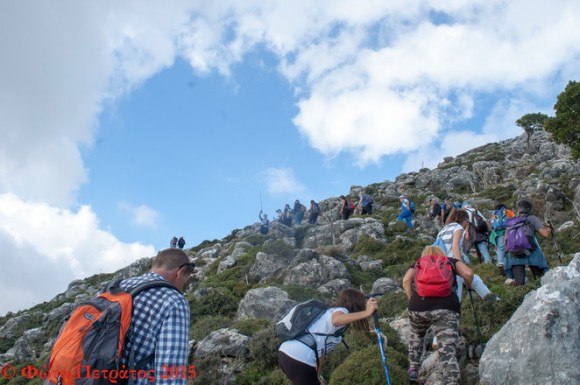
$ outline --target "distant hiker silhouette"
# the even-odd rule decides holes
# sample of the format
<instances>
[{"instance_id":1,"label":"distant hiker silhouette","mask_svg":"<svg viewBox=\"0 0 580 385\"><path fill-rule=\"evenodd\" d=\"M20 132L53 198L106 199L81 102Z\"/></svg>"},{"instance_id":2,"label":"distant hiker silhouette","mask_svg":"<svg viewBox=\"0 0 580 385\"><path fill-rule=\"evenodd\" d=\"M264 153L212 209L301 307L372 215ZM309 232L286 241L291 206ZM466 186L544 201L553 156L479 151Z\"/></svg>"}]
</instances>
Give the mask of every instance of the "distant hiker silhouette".
<instances>
[{"instance_id":1,"label":"distant hiker silhouette","mask_svg":"<svg viewBox=\"0 0 580 385\"><path fill-rule=\"evenodd\" d=\"M261 234L265 235L268 233L269 229L269 221L267 217L267 214L263 214L262 209L259 214L259 218L261 222L260 230Z\"/></svg>"},{"instance_id":2,"label":"distant hiker silhouette","mask_svg":"<svg viewBox=\"0 0 580 385\"><path fill-rule=\"evenodd\" d=\"M171 248L175 248L177 247L177 243L178 241L177 237L174 236L171 240L170 242L170 246Z\"/></svg>"},{"instance_id":3,"label":"distant hiker silhouette","mask_svg":"<svg viewBox=\"0 0 580 385\"><path fill-rule=\"evenodd\" d=\"M179 248L182 249L183 249L186 243L183 237L180 237L177 243Z\"/></svg>"},{"instance_id":4,"label":"distant hiker silhouette","mask_svg":"<svg viewBox=\"0 0 580 385\"><path fill-rule=\"evenodd\" d=\"M294 211L294 219L296 224L299 225L301 224L306 208L303 204L301 204L299 200L296 200L294 204L293 213Z\"/></svg>"},{"instance_id":5,"label":"distant hiker silhouette","mask_svg":"<svg viewBox=\"0 0 580 385\"><path fill-rule=\"evenodd\" d=\"M311 200L310 203L310 210L309 223L312 224L316 224L317 220L318 217L320 213L320 209L318 203L317 203L313 200Z\"/></svg>"},{"instance_id":6,"label":"distant hiker silhouette","mask_svg":"<svg viewBox=\"0 0 580 385\"><path fill-rule=\"evenodd\" d=\"M339 198L340 205L339 208L339 213L342 219L347 221L352 212L346 197L342 194Z\"/></svg>"},{"instance_id":7,"label":"distant hiker silhouette","mask_svg":"<svg viewBox=\"0 0 580 385\"><path fill-rule=\"evenodd\" d=\"M282 215L282 223L290 228L292 225L293 211L289 205L290 204L286 204Z\"/></svg>"}]
</instances>

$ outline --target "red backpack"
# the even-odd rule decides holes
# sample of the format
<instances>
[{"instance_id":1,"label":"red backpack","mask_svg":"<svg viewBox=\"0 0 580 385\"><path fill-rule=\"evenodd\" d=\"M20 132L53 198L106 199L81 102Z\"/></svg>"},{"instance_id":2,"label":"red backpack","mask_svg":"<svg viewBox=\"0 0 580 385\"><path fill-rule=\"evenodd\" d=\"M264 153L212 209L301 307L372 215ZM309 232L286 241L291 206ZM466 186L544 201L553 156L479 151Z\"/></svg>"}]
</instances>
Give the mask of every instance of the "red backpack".
<instances>
[{"instance_id":1,"label":"red backpack","mask_svg":"<svg viewBox=\"0 0 580 385\"><path fill-rule=\"evenodd\" d=\"M422 297L447 297L453 292L455 284L455 269L453 264L448 257L441 255L428 255L422 257L416 262L415 267L416 272L415 277L415 287L418 295Z\"/></svg>"}]
</instances>

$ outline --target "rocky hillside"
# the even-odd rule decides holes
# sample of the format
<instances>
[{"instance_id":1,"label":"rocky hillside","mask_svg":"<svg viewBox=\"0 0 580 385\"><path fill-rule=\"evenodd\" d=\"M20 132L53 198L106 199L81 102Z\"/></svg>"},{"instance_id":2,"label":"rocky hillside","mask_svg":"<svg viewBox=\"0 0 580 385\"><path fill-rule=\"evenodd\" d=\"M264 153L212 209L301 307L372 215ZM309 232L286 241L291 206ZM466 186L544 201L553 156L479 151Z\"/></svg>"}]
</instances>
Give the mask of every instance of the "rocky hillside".
<instances>
[{"instance_id":1,"label":"rocky hillside","mask_svg":"<svg viewBox=\"0 0 580 385\"><path fill-rule=\"evenodd\" d=\"M425 246L433 242L436 230L429 215L429 198L436 197L469 202L488 216L499 201L512 208L520 197L531 197L537 216L554 223L556 238L540 240L552 269L540 282L531 280L523 287L506 286L494 265L478 263L476 257L472 258L474 269L501 300L493 305L475 297L473 304L465 293L462 301L461 358L463 384L577 384L580 349L574 342L579 340L580 264L580 243L580 163L571 161L569 149L552 142L545 131L532 134L528 146L525 136L480 147L453 158L447 158L438 167L400 175L396 179L365 186L353 186L347 194L353 197L363 190L376 198L372 216L354 216L345 221L338 219L338 198L331 197L320 202L321 214L316 225L287 226L274 222L268 235L260 235L258 223L234 230L224 239L204 242L187 251L200 270L186 292L191 305L191 362L199 369L194 384L288 384L276 365L276 340L273 333L273 323L298 301L315 297L330 302L342 288L355 287L367 293L385 293L379 300L380 328L387 338L386 353L392 384L406 384L406 347L408 323L405 298L400 286L401 277ZM141 274L147 270L152 260L150 256L112 274L103 274L72 282L67 290L52 300L23 311L0 318L0 365L9 364L18 369L29 365L43 367L62 320L76 305L97 293L109 280ZM347 339L350 349L340 347L328 357L324 374L329 384L385 384L385 379L376 337L348 333ZM401 193L409 196L417 205L414 230L396 221ZM423 374L428 384L438 384L436 354L427 351ZM17 374L14 378L0 377L0 384L41 383L39 378L27 379ZM483 342L479 340L474 315L478 319Z\"/></svg>"}]
</instances>

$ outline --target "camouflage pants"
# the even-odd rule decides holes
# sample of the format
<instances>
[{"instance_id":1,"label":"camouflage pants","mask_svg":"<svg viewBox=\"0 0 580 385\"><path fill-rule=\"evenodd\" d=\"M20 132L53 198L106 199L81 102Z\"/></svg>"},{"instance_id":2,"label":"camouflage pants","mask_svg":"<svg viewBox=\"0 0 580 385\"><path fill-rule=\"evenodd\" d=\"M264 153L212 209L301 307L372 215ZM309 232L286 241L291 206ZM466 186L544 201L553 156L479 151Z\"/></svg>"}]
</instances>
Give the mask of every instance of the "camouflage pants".
<instances>
[{"instance_id":1,"label":"camouflage pants","mask_svg":"<svg viewBox=\"0 0 580 385\"><path fill-rule=\"evenodd\" d=\"M460 316L458 313L448 310L423 311L425 312L410 311L409 316L411 327L411 332L409 344L409 357L410 367L418 370L421 365L421 357L423 349L423 338L431 325L437 339L439 359L445 374L444 384L448 385L460 383L460 370L456 354L459 337L459 324Z\"/></svg>"}]
</instances>

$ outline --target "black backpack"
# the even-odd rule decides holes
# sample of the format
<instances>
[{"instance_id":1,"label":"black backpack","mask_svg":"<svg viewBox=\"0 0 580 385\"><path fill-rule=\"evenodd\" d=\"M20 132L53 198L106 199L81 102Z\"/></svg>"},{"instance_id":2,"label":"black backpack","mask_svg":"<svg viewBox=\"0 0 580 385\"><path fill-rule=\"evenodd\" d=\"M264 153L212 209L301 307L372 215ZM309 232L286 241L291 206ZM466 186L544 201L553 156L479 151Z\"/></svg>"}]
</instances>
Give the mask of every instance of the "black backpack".
<instances>
[{"instance_id":1,"label":"black backpack","mask_svg":"<svg viewBox=\"0 0 580 385\"><path fill-rule=\"evenodd\" d=\"M313 299L297 304L279 321L275 324L275 331L276 335L282 342L295 339L306 345L315 352L317 363L319 362L318 351L314 335L338 337L342 337L347 330L348 326L343 327L333 334L312 333L307 329L328 310L329 306L318 300ZM345 345L347 344L342 340Z\"/></svg>"}]
</instances>

